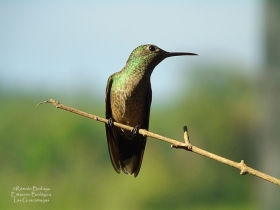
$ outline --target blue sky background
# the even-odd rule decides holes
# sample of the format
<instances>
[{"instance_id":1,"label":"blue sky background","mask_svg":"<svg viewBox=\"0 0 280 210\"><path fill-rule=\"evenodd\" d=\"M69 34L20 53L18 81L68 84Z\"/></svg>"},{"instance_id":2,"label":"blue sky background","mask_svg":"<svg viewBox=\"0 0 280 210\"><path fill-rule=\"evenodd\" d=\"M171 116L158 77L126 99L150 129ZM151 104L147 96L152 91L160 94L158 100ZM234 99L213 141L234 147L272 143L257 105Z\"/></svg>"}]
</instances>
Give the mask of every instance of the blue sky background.
<instances>
[{"instance_id":1,"label":"blue sky background","mask_svg":"<svg viewBox=\"0 0 280 210\"><path fill-rule=\"evenodd\" d=\"M180 57L165 59L155 70L152 77L152 82L154 97L159 100L164 98L163 91L172 94L179 89L176 80L180 78L179 69L176 75L177 70L185 64L187 72L196 66L215 64L236 64L252 74L261 70L264 62L263 41L263 10L264 2L252 0L242 1L224 1L220 0L208 1L204 0L188 1L100 1L29 1L0 1L0 89L7 90L14 88L34 92L43 91L64 93L71 96L72 91L88 90L94 96L104 96L107 79L111 74L122 69L131 51L139 45L149 43L155 44L167 51L183 51L199 53L199 57ZM166 85L170 78L174 79L173 85Z\"/></svg>"}]
</instances>

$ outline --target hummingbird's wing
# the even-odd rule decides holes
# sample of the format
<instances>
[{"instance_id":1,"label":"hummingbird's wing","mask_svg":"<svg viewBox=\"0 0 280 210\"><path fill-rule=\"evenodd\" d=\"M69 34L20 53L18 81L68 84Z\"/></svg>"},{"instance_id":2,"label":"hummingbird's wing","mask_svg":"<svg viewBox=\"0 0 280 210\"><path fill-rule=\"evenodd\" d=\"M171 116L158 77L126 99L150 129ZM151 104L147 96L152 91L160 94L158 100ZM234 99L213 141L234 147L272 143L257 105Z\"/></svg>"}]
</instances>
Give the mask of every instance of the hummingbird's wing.
<instances>
[{"instance_id":1,"label":"hummingbird's wing","mask_svg":"<svg viewBox=\"0 0 280 210\"><path fill-rule=\"evenodd\" d=\"M116 172L120 174L120 167L124 173L129 174L134 174L134 177L136 177L140 170L144 153L146 142L147 137L140 134L136 134L136 135L133 139L125 137L127 135L122 134L118 127L106 125L105 123L107 140L111 161L113 166ZM149 124L150 109L152 97L152 91L150 87L145 95L146 99L146 103L143 108L145 111L146 115L140 129L144 129L148 130ZM110 97L111 89L113 81L112 76L110 76L107 83L105 104L106 114L106 119L112 118L112 114Z\"/></svg>"},{"instance_id":2,"label":"hummingbird's wing","mask_svg":"<svg viewBox=\"0 0 280 210\"><path fill-rule=\"evenodd\" d=\"M139 142L140 140L141 146L138 147L138 152L135 153L138 153L139 160L135 166L134 176L135 178L138 174L140 170L142 162L145 149L146 141L147 137L140 134L136 134L138 135L137 138ZM152 100L152 91L150 87L146 94L146 108L145 106L146 111L146 115L142 126L140 127L143 129L144 129L148 130L149 126L150 110L150 108Z\"/></svg>"},{"instance_id":3,"label":"hummingbird's wing","mask_svg":"<svg viewBox=\"0 0 280 210\"><path fill-rule=\"evenodd\" d=\"M105 123L108 147L110 155L111 162L114 168L117 173L120 173L120 158L118 146L117 137L117 133L115 132L113 132L114 127L109 126L106 124ZM110 96L112 83L113 81L112 76L110 76L108 80L106 89L105 108L105 114L107 119L108 119L112 118L112 114Z\"/></svg>"}]
</instances>

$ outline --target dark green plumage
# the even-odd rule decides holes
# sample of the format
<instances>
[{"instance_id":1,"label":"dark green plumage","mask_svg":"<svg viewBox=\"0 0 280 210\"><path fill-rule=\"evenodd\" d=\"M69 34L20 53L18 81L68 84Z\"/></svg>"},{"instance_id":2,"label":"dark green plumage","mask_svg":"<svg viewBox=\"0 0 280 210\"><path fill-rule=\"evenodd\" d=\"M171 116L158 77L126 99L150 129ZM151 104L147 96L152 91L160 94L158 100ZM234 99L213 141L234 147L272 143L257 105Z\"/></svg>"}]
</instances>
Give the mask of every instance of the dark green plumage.
<instances>
[{"instance_id":1,"label":"dark green plumage","mask_svg":"<svg viewBox=\"0 0 280 210\"><path fill-rule=\"evenodd\" d=\"M120 71L110 76L107 83L105 104L106 114L106 118L124 124L137 128L148 130L149 124L150 109L152 98L152 93L150 79L153 69L163 60L167 57L183 55L197 55L193 53L170 53L163 50L154 45L149 44L137 47L131 54L124 68ZM132 174L136 177L140 170L146 143L146 138L138 133L135 134L129 131L118 128L112 125L106 124L106 133L109 151L112 164L116 172L120 173L120 169L127 174Z\"/></svg>"}]
</instances>

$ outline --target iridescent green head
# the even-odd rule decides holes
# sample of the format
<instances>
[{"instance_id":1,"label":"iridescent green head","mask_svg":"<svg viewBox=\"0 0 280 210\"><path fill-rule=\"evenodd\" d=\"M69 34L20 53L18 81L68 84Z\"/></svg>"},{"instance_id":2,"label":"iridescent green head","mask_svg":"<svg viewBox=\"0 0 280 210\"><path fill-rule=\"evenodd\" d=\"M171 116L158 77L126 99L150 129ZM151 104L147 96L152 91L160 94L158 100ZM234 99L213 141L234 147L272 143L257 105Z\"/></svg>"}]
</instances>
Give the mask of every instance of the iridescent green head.
<instances>
[{"instance_id":1,"label":"iridescent green head","mask_svg":"<svg viewBox=\"0 0 280 210\"><path fill-rule=\"evenodd\" d=\"M194 53L180 52L168 52L163 50L155 45L151 44L145 44L147 45L143 45L136 47L130 55L127 61L127 65L131 65L132 64L133 66L138 65L143 65L143 67L149 69L153 70L161 61L168 57L174 56L191 55L198 55Z\"/></svg>"}]
</instances>

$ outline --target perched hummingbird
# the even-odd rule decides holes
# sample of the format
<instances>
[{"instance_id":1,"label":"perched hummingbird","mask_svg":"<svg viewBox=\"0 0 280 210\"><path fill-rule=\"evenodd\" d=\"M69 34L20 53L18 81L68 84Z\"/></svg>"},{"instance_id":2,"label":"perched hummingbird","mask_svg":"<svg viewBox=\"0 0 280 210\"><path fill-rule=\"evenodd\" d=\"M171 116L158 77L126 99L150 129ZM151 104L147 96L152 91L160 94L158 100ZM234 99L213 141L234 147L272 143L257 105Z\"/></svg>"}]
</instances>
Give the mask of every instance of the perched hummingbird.
<instances>
[{"instance_id":1,"label":"perched hummingbird","mask_svg":"<svg viewBox=\"0 0 280 210\"><path fill-rule=\"evenodd\" d=\"M133 50L128 59L125 66L121 71L117 72L110 76L107 83L105 105L106 118L109 119L107 124L105 124L106 129L106 133L109 151L112 164L116 172L120 174L120 168L126 174L133 174L135 178L140 170L146 143L146 137L138 133L139 128L148 130L149 124L150 109L152 98L152 93L150 79L152 72L157 65L167 57L186 55L198 55L194 53L176 52L167 52L152 44L145 44L147 45L142 45ZM134 127L133 131L124 130L114 126L112 121L115 121L129 126Z\"/></svg>"}]
</instances>

